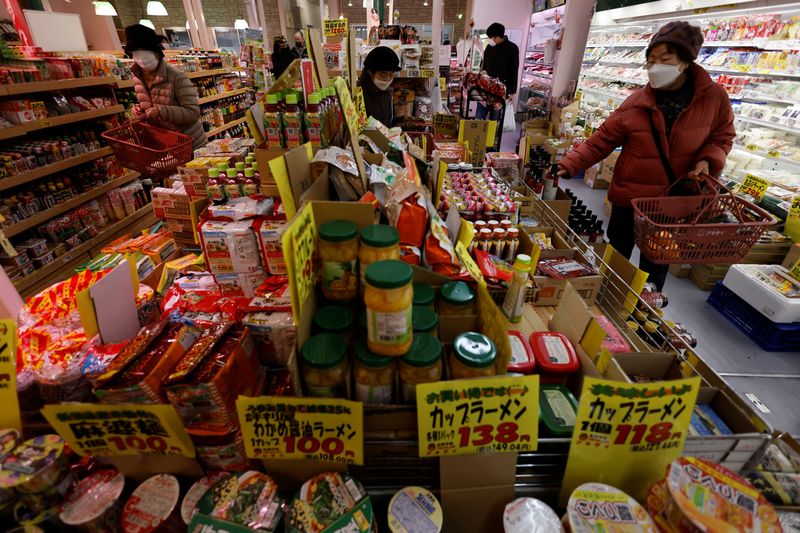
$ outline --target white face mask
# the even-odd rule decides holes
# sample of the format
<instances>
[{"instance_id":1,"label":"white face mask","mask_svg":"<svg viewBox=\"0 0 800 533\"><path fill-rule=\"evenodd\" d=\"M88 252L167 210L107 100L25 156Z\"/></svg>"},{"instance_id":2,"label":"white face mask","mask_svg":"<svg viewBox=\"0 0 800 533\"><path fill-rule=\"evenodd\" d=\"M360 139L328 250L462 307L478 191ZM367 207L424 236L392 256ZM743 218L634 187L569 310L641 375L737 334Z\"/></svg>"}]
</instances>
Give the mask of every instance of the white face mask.
<instances>
[{"instance_id":1,"label":"white face mask","mask_svg":"<svg viewBox=\"0 0 800 533\"><path fill-rule=\"evenodd\" d=\"M132 53L132 56L135 63L146 72L150 72L156 69L159 63L159 59L154 52L145 50L137 50Z\"/></svg>"},{"instance_id":2,"label":"white face mask","mask_svg":"<svg viewBox=\"0 0 800 533\"><path fill-rule=\"evenodd\" d=\"M378 79L374 77L373 78L373 82L378 89L382 91L385 91L391 86L392 80L386 81Z\"/></svg>"},{"instance_id":3,"label":"white face mask","mask_svg":"<svg viewBox=\"0 0 800 533\"><path fill-rule=\"evenodd\" d=\"M497 43L495 42L493 38L490 38L487 44L489 45L487 46L496 46Z\"/></svg>"},{"instance_id":4,"label":"white face mask","mask_svg":"<svg viewBox=\"0 0 800 533\"><path fill-rule=\"evenodd\" d=\"M647 72L650 85L654 88L659 89L670 85L680 76L684 69L679 65L664 64L658 63L648 68Z\"/></svg>"}]
</instances>

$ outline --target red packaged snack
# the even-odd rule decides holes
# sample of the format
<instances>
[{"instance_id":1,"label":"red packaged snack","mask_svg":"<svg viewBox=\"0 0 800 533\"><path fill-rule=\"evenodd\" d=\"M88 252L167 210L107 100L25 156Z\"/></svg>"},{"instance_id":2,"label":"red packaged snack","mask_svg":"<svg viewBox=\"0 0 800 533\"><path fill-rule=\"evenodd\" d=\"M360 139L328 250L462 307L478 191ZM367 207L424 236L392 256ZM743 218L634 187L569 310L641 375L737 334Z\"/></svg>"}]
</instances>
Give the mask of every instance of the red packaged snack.
<instances>
[{"instance_id":1,"label":"red packaged snack","mask_svg":"<svg viewBox=\"0 0 800 533\"><path fill-rule=\"evenodd\" d=\"M428 220L427 212L423 203L416 194L402 201L398 218L395 225L400 237L400 244L417 247L421 247L425 236Z\"/></svg>"},{"instance_id":2,"label":"red packaged snack","mask_svg":"<svg viewBox=\"0 0 800 533\"><path fill-rule=\"evenodd\" d=\"M455 277L459 275L461 268L452 244L450 241L444 221L434 211L430 223L430 230L426 238L423 253L423 262L426 267L439 274L451 277Z\"/></svg>"},{"instance_id":3,"label":"red packaged snack","mask_svg":"<svg viewBox=\"0 0 800 533\"><path fill-rule=\"evenodd\" d=\"M555 258L542 260L538 263L537 270L538 274L547 276L554 279L569 279L597 274L595 270L579 262L572 259L562 258Z\"/></svg>"},{"instance_id":4,"label":"red packaged snack","mask_svg":"<svg viewBox=\"0 0 800 533\"><path fill-rule=\"evenodd\" d=\"M573 346L567 337L559 332L533 332L530 337L530 345L534 353L541 377L541 383L563 384L568 376L578 370L579 362Z\"/></svg>"},{"instance_id":5,"label":"red packaged snack","mask_svg":"<svg viewBox=\"0 0 800 533\"><path fill-rule=\"evenodd\" d=\"M524 335L518 331L513 330L508 332L509 340L511 348L511 361L508 367L508 371L528 375L534 373L536 366L536 360L535 355L530 345Z\"/></svg>"},{"instance_id":6,"label":"red packaged snack","mask_svg":"<svg viewBox=\"0 0 800 533\"><path fill-rule=\"evenodd\" d=\"M594 317L605 332L606 336L601 345L601 349L603 348L607 349L610 353L623 353L630 352L631 348L623 336L619 332L616 327L605 315L597 314Z\"/></svg>"}]
</instances>

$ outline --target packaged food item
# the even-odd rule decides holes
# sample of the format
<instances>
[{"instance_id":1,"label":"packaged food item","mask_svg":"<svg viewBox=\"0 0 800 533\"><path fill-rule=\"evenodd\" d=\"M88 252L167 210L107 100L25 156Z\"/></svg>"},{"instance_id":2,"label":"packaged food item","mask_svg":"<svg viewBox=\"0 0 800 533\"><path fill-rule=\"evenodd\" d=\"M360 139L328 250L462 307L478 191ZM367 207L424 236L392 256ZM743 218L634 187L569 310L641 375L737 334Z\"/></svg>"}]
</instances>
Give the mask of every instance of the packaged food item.
<instances>
[{"instance_id":1,"label":"packaged food item","mask_svg":"<svg viewBox=\"0 0 800 533\"><path fill-rule=\"evenodd\" d=\"M505 506L503 517L504 533L563 533L564 530L561 521L554 511L546 504L538 499L530 498L518 498Z\"/></svg>"},{"instance_id":2,"label":"packaged food item","mask_svg":"<svg viewBox=\"0 0 800 533\"><path fill-rule=\"evenodd\" d=\"M413 338L412 315L413 290L411 285L412 277L412 268L407 264L398 260L385 260L371 264L366 270L366 285L364 300L367 311L367 320L368 328L367 343L370 350L375 354L391 356L401 356L410 349Z\"/></svg>"},{"instance_id":3,"label":"packaged food item","mask_svg":"<svg viewBox=\"0 0 800 533\"><path fill-rule=\"evenodd\" d=\"M413 306L421 306L433 308L435 301L435 292L430 285L419 283L412 283L414 293L413 300Z\"/></svg>"},{"instance_id":4,"label":"packaged food item","mask_svg":"<svg viewBox=\"0 0 800 533\"><path fill-rule=\"evenodd\" d=\"M537 274L549 277L555 279L569 279L579 277L594 275L598 273L594 269L575 260L561 257L563 258L557 258L540 260L537 266Z\"/></svg>"},{"instance_id":5,"label":"packaged food item","mask_svg":"<svg viewBox=\"0 0 800 533\"><path fill-rule=\"evenodd\" d=\"M440 290L438 308L439 316L452 316L475 315L477 312L476 304L477 300L475 291L462 281L451 281L443 285Z\"/></svg>"},{"instance_id":6,"label":"packaged food item","mask_svg":"<svg viewBox=\"0 0 800 533\"><path fill-rule=\"evenodd\" d=\"M334 220L322 224L319 228L319 241L318 252L320 257L322 289L323 293L327 299L337 301L354 299L358 294L358 273L357 275L359 247L357 228L353 222L342 220Z\"/></svg>"},{"instance_id":7,"label":"packaged food item","mask_svg":"<svg viewBox=\"0 0 800 533\"><path fill-rule=\"evenodd\" d=\"M600 314L596 314L594 317L603 329L606 335L601 345L601 349L603 348L607 349L610 353L626 353L631 351L631 348L625 339L619 332L613 322L604 315Z\"/></svg>"},{"instance_id":8,"label":"packaged food item","mask_svg":"<svg viewBox=\"0 0 800 533\"><path fill-rule=\"evenodd\" d=\"M265 220L257 222L257 234L262 255L262 260L263 264L272 275L286 275L287 273L282 247L282 237L286 226L286 222Z\"/></svg>"},{"instance_id":9,"label":"packaged food item","mask_svg":"<svg viewBox=\"0 0 800 533\"><path fill-rule=\"evenodd\" d=\"M440 341L431 335L423 334L415 335L411 348L408 353L404 355L400 361L400 379L403 403L416 404L416 384L440 381L442 374L442 346Z\"/></svg>"},{"instance_id":10,"label":"packaged food item","mask_svg":"<svg viewBox=\"0 0 800 533\"><path fill-rule=\"evenodd\" d=\"M197 511L197 507L201 499L205 495L207 491L222 479L230 475L224 472L212 472L200 479L191 486L184 497L181 504L181 517L185 525L188 525L192 517Z\"/></svg>"},{"instance_id":11,"label":"packaged food item","mask_svg":"<svg viewBox=\"0 0 800 533\"><path fill-rule=\"evenodd\" d=\"M391 499L388 510L388 525L391 533L438 533L442 530L443 518L443 512L441 506L435 496L429 491L420 487L410 486L398 491Z\"/></svg>"},{"instance_id":12,"label":"packaged food item","mask_svg":"<svg viewBox=\"0 0 800 533\"><path fill-rule=\"evenodd\" d=\"M348 398L347 386L348 372L347 347L345 340L341 336L328 333L323 333L311 337L303 346L301 350L303 362L303 375L308 395L317 397Z\"/></svg>"},{"instance_id":13,"label":"packaged food item","mask_svg":"<svg viewBox=\"0 0 800 533\"><path fill-rule=\"evenodd\" d=\"M354 348L355 360L353 373L355 385L355 400L370 404L389 404L394 402L394 386L397 375L397 368L395 359L387 356L383 356L372 353L368 348L365 340L361 339L356 343Z\"/></svg>"},{"instance_id":14,"label":"packaged food item","mask_svg":"<svg viewBox=\"0 0 800 533\"><path fill-rule=\"evenodd\" d=\"M260 253L252 220L232 221L219 221L209 220L201 223L200 228L201 245L202 245L207 266L213 274L248 273L263 272Z\"/></svg>"},{"instance_id":15,"label":"packaged food item","mask_svg":"<svg viewBox=\"0 0 800 533\"><path fill-rule=\"evenodd\" d=\"M571 494L568 502L567 511L568 522L572 533L595 533L599 531L614 531L620 533L658 533L658 529L645 509L627 494L613 487L600 483L585 483L576 488Z\"/></svg>"},{"instance_id":16,"label":"packaged food item","mask_svg":"<svg viewBox=\"0 0 800 533\"><path fill-rule=\"evenodd\" d=\"M223 430L209 429L192 429L186 430L195 446L197 459L206 470L223 470L229 472L236 472L246 470L252 462L247 459L242 432L238 425L231 428L227 428Z\"/></svg>"},{"instance_id":17,"label":"packaged food item","mask_svg":"<svg viewBox=\"0 0 800 533\"><path fill-rule=\"evenodd\" d=\"M452 379L465 379L492 376L496 374L495 361L497 353L495 344L491 339L481 333L473 332L467 332L459 335L454 339L452 354L449 360Z\"/></svg>"},{"instance_id":18,"label":"packaged food item","mask_svg":"<svg viewBox=\"0 0 800 533\"><path fill-rule=\"evenodd\" d=\"M577 412L577 401L570 391L564 385L544 384L540 386L539 404L540 410L540 422L544 427L547 433L555 437L571 437L574 428Z\"/></svg>"},{"instance_id":19,"label":"packaged food item","mask_svg":"<svg viewBox=\"0 0 800 533\"><path fill-rule=\"evenodd\" d=\"M47 434L30 439L17 446L3 458L0 464L0 489L14 489L24 501L42 505L42 510L56 504L66 495L71 483L71 479L66 442L57 435ZM35 498L26 498L27 494Z\"/></svg>"},{"instance_id":20,"label":"packaged food item","mask_svg":"<svg viewBox=\"0 0 800 533\"><path fill-rule=\"evenodd\" d=\"M90 533L110 533L116 531L119 525L121 505L120 499L125 483L125 478L119 471L111 469L104 469L93 473L76 484L61 507L59 518L65 524Z\"/></svg>"},{"instance_id":21,"label":"packaged food item","mask_svg":"<svg viewBox=\"0 0 800 533\"><path fill-rule=\"evenodd\" d=\"M527 340L521 332L517 331L508 331L508 336L511 349L511 362L507 371L514 373L519 373L527 375L534 373L536 366L536 361L534 353Z\"/></svg>"},{"instance_id":22,"label":"packaged food item","mask_svg":"<svg viewBox=\"0 0 800 533\"><path fill-rule=\"evenodd\" d=\"M573 346L567 337L557 332L533 332L530 337L530 344L535 356L538 365L542 383L564 383L567 377L578 370L579 362Z\"/></svg>"},{"instance_id":23,"label":"packaged food item","mask_svg":"<svg viewBox=\"0 0 800 533\"><path fill-rule=\"evenodd\" d=\"M176 532L182 530L182 523L178 509L178 505L180 497L180 486L175 476L167 474L160 474L148 478L137 487L124 505L120 524L121 530L125 533Z\"/></svg>"},{"instance_id":24,"label":"packaged food item","mask_svg":"<svg viewBox=\"0 0 800 533\"><path fill-rule=\"evenodd\" d=\"M318 310L314 315L313 322L317 333L328 333L340 335L351 345L353 338L354 316L351 308L345 306L333 305L329 305Z\"/></svg>"},{"instance_id":25,"label":"packaged food item","mask_svg":"<svg viewBox=\"0 0 800 533\"><path fill-rule=\"evenodd\" d=\"M290 312L276 312L270 313L260 312L246 314L242 320L242 324L248 327L257 346L256 350L262 363L269 366L277 366L286 367L295 349L296 335L296 327Z\"/></svg>"},{"instance_id":26,"label":"packaged food item","mask_svg":"<svg viewBox=\"0 0 800 533\"><path fill-rule=\"evenodd\" d=\"M429 334L438 337L438 315L429 307L420 306L422 307L413 306L412 311L412 328L415 335L423 333Z\"/></svg>"},{"instance_id":27,"label":"packaged food item","mask_svg":"<svg viewBox=\"0 0 800 533\"><path fill-rule=\"evenodd\" d=\"M366 533L372 530L374 520L371 501L360 482L346 474L335 472L327 472L312 478L303 485L291 502L287 512L286 533L319 533L331 531L346 531L354 533Z\"/></svg>"},{"instance_id":28,"label":"packaged food item","mask_svg":"<svg viewBox=\"0 0 800 533\"><path fill-rule=\"evenodd\" d=\"M232 474L220 480L203 495L197 507L197 513L227 522L244 526L248 528L258 530L275 531L283 514L284 499L279 495L277 483L270 476L253 470L238 474Z\"/></svg>"},{"instance_id":29,"label":"packaged food item","mask_svg":"<svg viewBox=\"0 0 800 533\"><path fill-rule=\"evenodd\" d=\"M399 234L397 230L391 226L383 224L376 224L363 228L360 232L359 264L360 276L362 287L365 282L365 275L367 267L372 263L383 260L400 259Z\"/></svg>"}]
</instances>

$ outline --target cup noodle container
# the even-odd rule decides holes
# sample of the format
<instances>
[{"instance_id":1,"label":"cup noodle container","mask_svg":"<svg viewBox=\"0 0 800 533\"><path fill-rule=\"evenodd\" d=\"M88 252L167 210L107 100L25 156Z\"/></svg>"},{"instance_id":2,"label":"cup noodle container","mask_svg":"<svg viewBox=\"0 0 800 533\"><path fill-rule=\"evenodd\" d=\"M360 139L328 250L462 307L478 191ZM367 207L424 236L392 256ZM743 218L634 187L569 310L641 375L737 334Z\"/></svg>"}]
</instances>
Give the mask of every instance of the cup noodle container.
<instances>
[{"instance_id":1,"label":"cup noodle container","mask_svg":"<svg viewBox=\"0 0 800 533\"><path fill-rule=\"evenodd\" d=\"M388 512L388 522L390 533L440 533L443 522L443 514L441 506L433 494L424 488L411 486L404 488L395 494L390 502Z\"/></svg>"},{"instance_id":2,"label":"cup noodle container","mask_svg":"<svg viewBox=\"0 0 800 533\"><path fill-rule=\"evenodd\" d=\"M206 492L219 481L230 474L226 472L213 472L202 478L193 484L187 492L183 499L180 510L182 519L184 524L188 525L197 510L197 505Z\"/></svg>"},{"instance_id":3,"label":"cup noodle container","mask_svg":"<svg viewBox=\"0 0 800 533\"><path fill-rule=\"evenodd\" d=\"M63 504L59 518L65 524L90 533L112 533L118 531L119 525L121 504L120 497L124 488L125 480L123 474L116 470L109 469L98 471L77 483Z\"/></svg>"},{"instance_id":4,"label":"cup noodle container","mask_svg":"<svg viewBox=\"0 0 800 533\"><path fill-rule=\"evenodd\" d=\"M530 498L519 498L506 505L503 516L504 533L564 533L561 521L554 511L546 504L538 499Z\"/></svg>"},{"instance_id":5,"label":"cup noodle container","mask_svg":"<svg viewBox=\"0 0 800 533\"><path fill-rule=\"evenodd\" d=\"M576 488L572 493L569 499L567 509L567 519L571 533L595 533L599 531L612 531L616 533L659 533L658 529L646 510L629 495L613 487L600 483L585 483Z\"/></svg>"},{"instance_id":6,"label":"cup noodle container","mask_svg":"<svg viewBox=\"0 0 800 533\"><path fill-rule=\"evenodd\" d=\"M174 476L166 474L159 474L148 479L139 485L127 501L122 511L121 528L122 533L170 533L185 532L186 526L182 522L179 511L180 491L179 482Z\"/></svg>"}]
</instances>

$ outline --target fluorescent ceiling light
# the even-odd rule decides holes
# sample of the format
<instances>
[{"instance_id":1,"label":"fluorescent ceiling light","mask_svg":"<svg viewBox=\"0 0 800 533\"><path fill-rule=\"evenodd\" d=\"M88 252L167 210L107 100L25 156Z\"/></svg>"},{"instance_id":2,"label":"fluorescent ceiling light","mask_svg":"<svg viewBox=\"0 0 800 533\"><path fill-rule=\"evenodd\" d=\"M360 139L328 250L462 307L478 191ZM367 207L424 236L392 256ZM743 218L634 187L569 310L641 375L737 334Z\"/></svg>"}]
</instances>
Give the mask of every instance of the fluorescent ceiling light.
<instances>
[{"instance_id":1,"label":"fluorescent ceiling light","mask_svg":"<svg viewBox=\"0 0 800 533\"><path fill-rule=\"evenodd\" d=\"M157 0L148 1L146 10L148 15L155 16L167 16L168 12L162 2Z\"/></svg>"},{"instance_id":2,"label":"fluorescent ceiling light","mask_svg":"<svg viewBox=\"0 0 800 533\"><path fill-rule=\"evenodd\" d=\"M95 2L95 14L99 16L117 16L117 12L113 5L108 1L102 0Z\"/></svg>"},{"instance_id":3,"label":"fluorescent ceiling light","mask_svg":"<svg viewBox=\"0 0 800 533\"><path fill-rule=\"evenodd\" d=\"M237 18L234 23L234 28L237 30L245 30L249 28L248 23L245 19L241 18Z\"/></svg>"},{"instance_id":4,"label":"fluorescent ceiling light","mask_svg":"<svg viewBox=\"0 0 800 533\"><path fill-rule=\"evenodd\" d=\"M138 23L141 25L148 27L154 30L155 30L155 27L152 21L146 18L141 18Z\"/></svg>"}]
</instances>

